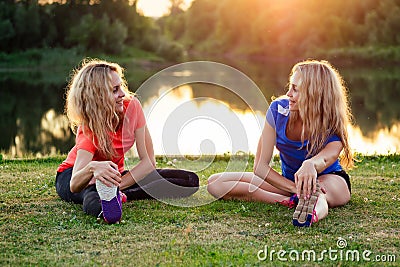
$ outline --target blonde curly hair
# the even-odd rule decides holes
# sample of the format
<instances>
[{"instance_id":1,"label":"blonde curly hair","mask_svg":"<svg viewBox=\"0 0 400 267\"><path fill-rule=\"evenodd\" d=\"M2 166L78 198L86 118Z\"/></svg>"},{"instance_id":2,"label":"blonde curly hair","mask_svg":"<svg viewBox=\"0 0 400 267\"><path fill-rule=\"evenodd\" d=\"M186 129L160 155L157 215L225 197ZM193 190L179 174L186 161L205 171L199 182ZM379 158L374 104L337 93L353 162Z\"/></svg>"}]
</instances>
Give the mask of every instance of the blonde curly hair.
<instances>
[{"instance_id":1,"label":"blonde curly hair","mask_svg":"<svg viewBox=\"0 0 400 267\"><path fill-rule=\"evenodd\" d=\"M121 88L125 93L125 98L129 98L133 94L128 90L122 67L118 64L96 59L86 59L82 61L80 68L73 71L71 79L67 88L66 113L70 122L72 130L76 133L78 126L81 127L85 135L92 139L100 154L109 160L116 154L112 144L111 134L115 132L122 122L122 114L118 114L115 107L116 103L113 93L112 77L111 75L113 70L121 77Z\"/></svg>"}]
</instances>

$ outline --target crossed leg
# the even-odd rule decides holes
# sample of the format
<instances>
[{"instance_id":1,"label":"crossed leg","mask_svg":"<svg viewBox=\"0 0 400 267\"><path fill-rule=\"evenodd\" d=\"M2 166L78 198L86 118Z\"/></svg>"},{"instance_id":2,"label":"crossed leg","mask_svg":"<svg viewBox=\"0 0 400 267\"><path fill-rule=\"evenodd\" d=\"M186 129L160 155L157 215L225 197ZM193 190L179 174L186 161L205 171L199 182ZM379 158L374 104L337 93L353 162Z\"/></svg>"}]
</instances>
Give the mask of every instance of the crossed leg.
<instances>
[{"instance_id":1,"label":"crossed leg","mask_svg":"<svg viewBox=\"0 0 400 267\"><path fill-rule=\"evenodd\" d=\"M218 173L211 176L208 180L208 184L207 189L210 194L217 198L228 199L235 199L249 201L258 201L268 203L274 203L289 200L291 193L278 189L254 174L250 172L228 172L226 173ZM350 192L344 179L338 175L332 174L326 174L320 176L318 179L320 186L324 188L327 194L321 193L315 207L315 211L319 220L325 218L328 214L328 209L331 208L344 205L350 201Z\"/></svg>"},{"instance_id":2,"label":"crossed leg","mask_svg":"<svg viewBox=\"0 0 400 267\"><path fill-rule=\"evenodd\" d=\"M211 176L208 180L208 184L207 189L210 194L217 198L228 199L236 199L250 201L257 201L269 203L275 203L290 199L291 193L278 189L251 172L226 172L224 173L218 173Z\"/></svg>"}]
</instances>

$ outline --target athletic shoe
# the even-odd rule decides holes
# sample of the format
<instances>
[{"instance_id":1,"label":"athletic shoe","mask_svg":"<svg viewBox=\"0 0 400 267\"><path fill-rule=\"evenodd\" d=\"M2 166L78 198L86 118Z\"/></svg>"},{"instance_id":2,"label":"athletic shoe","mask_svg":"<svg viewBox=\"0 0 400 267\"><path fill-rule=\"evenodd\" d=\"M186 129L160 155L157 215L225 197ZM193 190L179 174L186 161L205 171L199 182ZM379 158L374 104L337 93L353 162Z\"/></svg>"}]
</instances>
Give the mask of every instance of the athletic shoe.
<instances>
[{"instance_id":1,"label":"athletic shoe","mask_svg":"<svg viewBox=\"0 0 400 267\"><path fill-rule=\"evenodd\" d=\"M315 207L318 200L319 194L322 193L320 189L319 184L317 184L317 188L316 192L312 194L310 198L305 200L303 197L299 197L299 202L297 206L293 215L293 224L294 226L303 227L310 227L312 223L317 221L319 219L318 218L315 211Z\"/></svg>"},{"instance_id":2,"label":"athletic shoe","mask_svg":"<svg viewBox=\"0 0 400 267\"><path fill-rule=\"evenodd\" d=\"M299 199L297 195L298 194L293 194L290 198L289 200L285 200L278 202L276 202L287 207L290 209L294 208L298 205Z\"/></svg>"},{"instance_id":3,"label":"athletic shoe","mask_svg":"<svg viewBox=\"0 0 400 267\"><path fill-rule=\"evenodd\" d=\"M121 191L118 193L120 193L121 199L121 203L126 203L127 202L127 198L126 194Z\"/></svg>"},{"instance_id":4,"label":"athletic shoe","mask_svg":"<svg viewBox=\"0 0 400 267\"><path fill-rule=\"evenodd\" d=\"M117 186L113 185L109 187L100 181L96 179L96 188L101 200L102 212L103 217L106 222L110 224L116 223L120 221L122 216L122 205L119 191Z\"/></svg>"}]
</instances>

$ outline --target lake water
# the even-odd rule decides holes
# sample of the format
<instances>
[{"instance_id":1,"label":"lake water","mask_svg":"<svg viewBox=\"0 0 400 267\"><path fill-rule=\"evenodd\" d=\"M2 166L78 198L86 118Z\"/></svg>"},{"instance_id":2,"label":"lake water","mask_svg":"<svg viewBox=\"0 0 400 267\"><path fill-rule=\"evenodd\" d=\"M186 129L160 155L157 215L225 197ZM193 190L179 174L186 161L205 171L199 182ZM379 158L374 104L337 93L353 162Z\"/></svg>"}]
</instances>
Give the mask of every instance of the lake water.
<instances>
[{"instance_id":1,"label":"lake water","mask_svg":"<svg viewBox=\"0 0 400 267\"><path fill-rule=\"evenodd\" d=\"M265 113L272 96L284 95L288 76L294 61L276 62L225 61L225 65L214 63L195 65L186 64L165 69L158 73L162 67L156 66L150 69L144 65L136 65L125 66L128 83L132 91L136 91L143 106L152 136L156 154L160 155L205 154L217 154L245 152L255 153L257 144L264 122ZM63 113L66 82L70 73L53 73L18 71L20 72L3 71L0 75L0 130L0 150L11 158L31 154L38 156L59 153L67 153L74 144L74 136L68 126L67 118ZM354 151L366 154L383 154L400 152L400 68L395 66L379 66L371 67L358 65L344 66L334 63L344 77L348 88L355 125L349 129L351 145Z\"/></svg>"}]
</instances>

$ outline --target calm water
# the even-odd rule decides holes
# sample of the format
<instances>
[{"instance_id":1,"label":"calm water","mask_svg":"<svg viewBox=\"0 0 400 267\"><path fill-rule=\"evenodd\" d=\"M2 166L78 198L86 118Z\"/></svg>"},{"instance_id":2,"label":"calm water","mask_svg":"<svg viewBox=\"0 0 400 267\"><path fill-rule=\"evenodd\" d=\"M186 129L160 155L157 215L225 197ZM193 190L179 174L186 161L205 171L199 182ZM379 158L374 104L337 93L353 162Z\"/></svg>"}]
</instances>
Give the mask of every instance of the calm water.
<instances>
[{"instance_id":1,"label":"calm water","mask_svg":"<svg viewBox=\"0 0 400 267\"><path fill-rule=\"evenodd\" d=\"M183 68L163 71L155 82L138 87L160 68L150 70L138 65L126 66L128 82L132 91L137 91L145 111L155 147L156 154L212 154L235 153L239 151L255 153L256 147L264 119L264 115L272 96L278 96L285 93L285 87L291 67L295 62L237 62L224 62L244 73L255 83L253 87L246 83L239 76L220 70L210 71L199 69L187 69ZM2 72L0 76L0 130L0 151L12 156L21 156L25 154L44 155L58 153L67 153L74 143L74 136L68 127L68 121L63 113L65 88L68 73L14 72ZM381 67L354 66L348 67L335 64L344 77L350 92L352 110L354 117L354 127L349 128L352 148L356 151L367 154L400 152L400 68L391 66ZM210 79L212 84L195 82ZM232 91L231 87L237 87L240 92Z\"/></svg>"}]
</instances>

